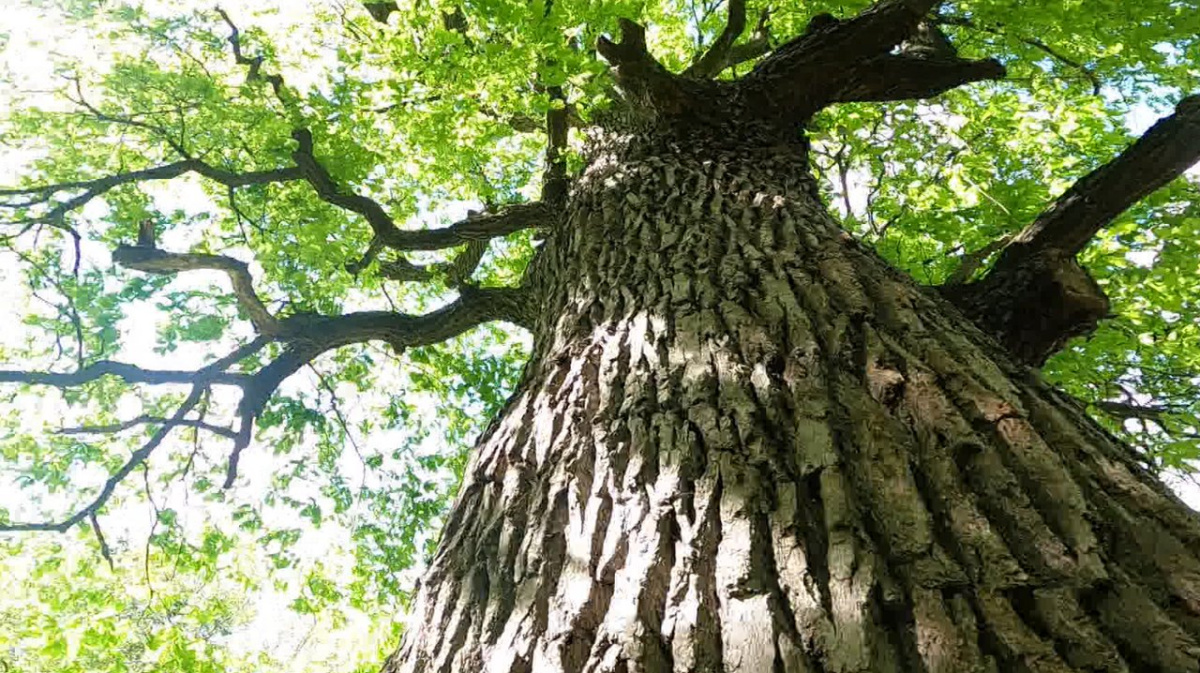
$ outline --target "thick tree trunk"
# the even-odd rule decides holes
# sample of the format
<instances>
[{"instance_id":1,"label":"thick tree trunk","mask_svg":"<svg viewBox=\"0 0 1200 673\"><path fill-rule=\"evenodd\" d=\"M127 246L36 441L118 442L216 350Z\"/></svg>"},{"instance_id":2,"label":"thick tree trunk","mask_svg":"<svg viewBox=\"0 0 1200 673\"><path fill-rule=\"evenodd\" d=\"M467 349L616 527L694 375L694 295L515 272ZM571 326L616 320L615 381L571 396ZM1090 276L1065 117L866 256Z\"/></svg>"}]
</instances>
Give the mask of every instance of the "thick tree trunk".
<instances>
[{"instance_id":1,"label":"thick tree trunk","mask_svg":"<svg viewBox=\"0 0 1200 673\"><path fill-rule=\"evenodd\" d=\"M385 671L930 671L1198 671L1200 665L1200 520L1136 463L1130 451L1088 419L1079 407L1018 365L936 294L917 286L839 230L820 202L801 146L752 137L677 137L649 132L601 139L572 195L565 225L547 239L532 275L546 307L525 379L505 412L481 439L420 594L406 639Z\"/></svg>"}]
</instances>

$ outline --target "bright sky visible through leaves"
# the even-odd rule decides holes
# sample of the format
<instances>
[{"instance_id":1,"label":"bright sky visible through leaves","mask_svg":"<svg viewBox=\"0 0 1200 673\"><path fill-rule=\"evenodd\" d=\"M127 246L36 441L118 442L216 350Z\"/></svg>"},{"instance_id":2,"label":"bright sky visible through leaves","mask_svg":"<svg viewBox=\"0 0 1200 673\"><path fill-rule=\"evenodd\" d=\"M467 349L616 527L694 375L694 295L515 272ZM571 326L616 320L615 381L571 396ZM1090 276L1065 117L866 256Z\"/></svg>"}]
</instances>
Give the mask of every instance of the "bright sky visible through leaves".
<instances>
[{"instance_id":1,"label":"bright sky visible through leaves","mask_svg":"<svg viewBox=\"0 0 1200 673\"><path fill-rule=\"evenodd\" d=\"M525 333L491 327L470 332L443 348L417 349L401 358L379 344L326 355L284 383L230 490L220 490L228 441L202 433L176 431L145 473L138 470L98 519L117 567L108 569L92 531L0 536L0 660L15 661L21 671L132 671L373 671L396 644L407 597L463 465L464 453L512 385L528 343ZM1081 75L1015 36L963 35L962 49L1016 60L1012 84L955 92L935 104L840 107L818 119L816 164L833 206L850 229L923 283L945 279L961 256L1029 220L1058 192L1170 110L1181 89L1200 80L1195 47L1172 45L1162 25L1129 29L1121 12L1166 1L1094 2L1115 19L1084 22L1010 0L955 2L1098 63L1106 85L1097 97ZM350 0L232 0L221 4L291 87L321 104L338 170L382 194L407 226L437 225L459 218L485 198L514 203L536 195L542 138L498 129L500 113L540 114L525 84L541 35L520 39L518 13L504 0L483 2L503 30L513 20L512 48L497 49L459 74L448 57L419 62L414 53L444 54L463 45L434 30L383 38ZM159 245L178 252L207 245L248 262L271 302L301 301L325 311L390 308L425 312L449 300L447 291L394 290L374 277L355 282L339 270L364 248L369 232L354 218L324 219L292 192L262 212L294 228L237 244L224 198L193 178L181 178L87 205L77 225L99 233L82 244L87 328L120 347L107 356L148 367L192 368L250 336L246 321L229 320L228 279L218 272L187 273L147 288L114 273L109 251L144 211L172 219ZM1125 387L1136 402L1178 404L1180 436L1127 424L1128 436L1166 468L1180 468L1200 456L1194 425L1199 381L1200 215L1178 184L1116 222L1086 254L1120 314L1091 340L1077 343L1048 366L1047 375L1087 402L1112 399ZM32 130L5 121L18 107L70 111L68 76L81 73L89 100L103 98L95 76L146 47L112 25L83 27L63 19L63 7L83 11L104 3L0 0L0 83L0 155L0 189L32 171L70 176L70 163L125 161L118 136L73 146L69 127ZM80 488L95 488L144 433L69 442L57 429L162 410L163 400L138 390L103 389L74 400L54 390L0 390L0 514L14 520L57 518L78 506ZM15 250L39 261L32 241L0 251L0 367L72 369L72 335L50 344L63 327L62 295L46 283L32 291ZM697 39L713 36L721 14L689 15L687 1L560 3L573 23L553 29L586 42L625 15L651 24L650 42L664 61L679 68ZM241 82L209 0L143 0L139 21L181 34L201 16L213 33L187 45L215 76ZM851 11L866 2L788 2L773 15L778 36L794 35L814 11ZM512 282L534 244L516 236L484 259L488 280ZM573 62L562 77L581 108L601 97L603 68L594 61ZM229 111L258 155L287 127L269 116L251 125L252 105ZM424 99L409 117L370 116L358 108L387 106ZM1200 489L1170 470L1165 473L1191 505L1200 507ZM235 400L217 393L210 401L213 422L229 419ZM46 237L64 268L74 259L69 245ZM162 73L136 71L138 87ZM288 266L302 252L319 258ZM870 129L890 126L883 142ZM882 170L889 187L873 189Z\"/></svg>"}]
</instances>

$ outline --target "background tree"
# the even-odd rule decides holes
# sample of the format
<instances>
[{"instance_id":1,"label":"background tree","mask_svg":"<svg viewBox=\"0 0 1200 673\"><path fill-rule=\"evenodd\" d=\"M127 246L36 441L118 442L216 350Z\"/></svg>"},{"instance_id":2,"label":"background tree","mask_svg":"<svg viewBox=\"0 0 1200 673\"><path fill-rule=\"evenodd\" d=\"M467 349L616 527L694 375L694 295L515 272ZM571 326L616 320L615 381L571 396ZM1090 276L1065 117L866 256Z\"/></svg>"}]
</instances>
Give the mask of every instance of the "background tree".
<instances>
[{"instance_id":1,"label":"background tree","mask_svg":"<svg viewBox=\"0 0 1200 673\"><path fill-rule=\"evenodd\" d=\"M101 520L142 500L154 515L140 555L148 588L154 561L210 577L241 541L258 540L276 567L295 570L304 530L272 520L274 508L345 527L356 563L341 573L306 565L293 608L315 616L347 602L375 614L407 605L406 585L395 576L416 558L454 480L466 478L405 643L389 668L733 670L1195 670L1200 524L1146 470L1182 466L1195 454L1195 184L1177 179L1200 155L1194 90L1197 20L1186 3L1138 2L1070 11L1000 2L888 2L838 5L476 3L313 7L312 23L283 42L253 29L253 13L71 4L66 11L122 40L99 62L68 61L35 85L18 80L4 134L22 164L6 197L8 251L35 302L0 380L17 384L5 453L26 497L4 531L92 531L99 552L119 571ZM428 452L413 396L441 398L439 429L456 447L493 415L467 471L461 451ZM85 627L74 646L51 637L41 653L94 669L122 638ZM187 671L188 638L212 639L167 619L134 645ZM173 490L204 494L221 516L189 529L163 501ZM1043 369L1141 450L1117 442L1027 367ZM1174 112L1132 145L1123 122L1169 98ZM410 227L409 218L463 200L480 209L439 227ZM154 299L173 316L151 337L135 305ZM502 405L523 355L518 326L533 332L532 353L514 397ZM361 452L357 439L393 428L398 450ZM48 389L65 418L30 417L33 396ZM257 492L245 462L270 445L286 458L259 466ZM148 594L130 613L171 615L166 597ZM380 390L350 411L340 399L348 387ZM172 365L193 342L204 362L191 370ZM219 290L186 279L206 270L227 276ZM352 483L343 448L360 453L362 476ZM152 367L142 343L172 355ZM23 666L38 659L10 636ZM842 216L836 228L816 189ZM241 666L208 653L206 666Z\"/></svg>"}]
</instances>

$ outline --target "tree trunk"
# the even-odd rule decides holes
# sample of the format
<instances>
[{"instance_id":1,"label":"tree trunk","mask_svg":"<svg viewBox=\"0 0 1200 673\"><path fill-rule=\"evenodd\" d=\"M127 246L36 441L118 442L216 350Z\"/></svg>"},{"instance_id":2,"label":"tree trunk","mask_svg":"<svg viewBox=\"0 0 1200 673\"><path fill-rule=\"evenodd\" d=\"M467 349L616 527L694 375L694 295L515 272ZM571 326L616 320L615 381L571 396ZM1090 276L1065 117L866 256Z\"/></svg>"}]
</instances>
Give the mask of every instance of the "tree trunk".
<instances>
[{"instance_id":1,"label":"tree trunk","mask_svg":"<svg viewBox=\"0 0 1200 673\"><path fill-rule=\"evenodd\" d=\"M839 230L820 201L802 146L745 131L724 136L646 131L599 138L570 198L565 224L547 239L530 274L544 310L524 380L503 414L481 438L419 596L405 641L384 671L806 671L1200 671L1200 521L1074 403L1012 360L946 301L916 284Z\"/></svg>"}]
</instances>

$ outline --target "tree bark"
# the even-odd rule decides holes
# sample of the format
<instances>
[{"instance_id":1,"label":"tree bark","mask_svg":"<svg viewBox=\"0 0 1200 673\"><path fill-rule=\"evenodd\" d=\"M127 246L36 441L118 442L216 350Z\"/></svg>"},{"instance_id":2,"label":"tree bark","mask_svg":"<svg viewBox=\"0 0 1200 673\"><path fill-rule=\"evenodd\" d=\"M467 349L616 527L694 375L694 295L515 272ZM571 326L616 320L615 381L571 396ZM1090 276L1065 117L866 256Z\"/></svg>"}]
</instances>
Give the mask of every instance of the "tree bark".
<instances>
[{"instance_id":1,"label":"tree bark","mask_svg":"<svg viewBox=\"0 0 1200 673\"><path fill-rule=\"evenodd\" d=\"M1019 364L936 293L918 286L836 227L806 167L805 147L747 127L717 133L641 130L597 137L586 169L573 186L564 225L545 241L528 280L542 310L532 358L516 395L480 440L422 588L402 645L384 671L742 671L813 672L892 671L1198 671L1200 662L1200 520L1139 465L1131 451L1089 419L1080 407Z\"/></svg>"}]
</instances>

